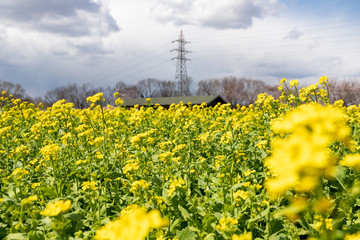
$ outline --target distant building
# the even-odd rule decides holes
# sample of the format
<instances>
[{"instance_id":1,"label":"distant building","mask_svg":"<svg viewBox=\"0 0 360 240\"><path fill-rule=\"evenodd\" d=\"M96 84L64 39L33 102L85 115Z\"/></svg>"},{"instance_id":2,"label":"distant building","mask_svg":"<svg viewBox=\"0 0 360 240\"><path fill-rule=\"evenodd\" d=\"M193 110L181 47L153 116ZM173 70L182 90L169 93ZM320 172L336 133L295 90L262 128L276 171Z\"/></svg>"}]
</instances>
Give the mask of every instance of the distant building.
<instances>
[{"instance_id":1,"label":"distant building","mask_svg":"<svg viewBox=\"0 0 360 240\"><path fill-rule=\"evenodd\" d=\"M158 104L165 108L170 108L168 107L172 104L178 104L182 101L185 105L189 103L190 102L194 105L200 105L205 102L208 106L214 106L219 103L223 104L227 103L222 97L218 95L219 96L196 96L174 97L169 97L151 98L151 101L152 105ZM134 98L132 99L128 99L124 100L124 104L122 104L126 107L134 107L135 105L144 106L148 106L148 103L145 98Z\"/></svg>"}]
</instances>

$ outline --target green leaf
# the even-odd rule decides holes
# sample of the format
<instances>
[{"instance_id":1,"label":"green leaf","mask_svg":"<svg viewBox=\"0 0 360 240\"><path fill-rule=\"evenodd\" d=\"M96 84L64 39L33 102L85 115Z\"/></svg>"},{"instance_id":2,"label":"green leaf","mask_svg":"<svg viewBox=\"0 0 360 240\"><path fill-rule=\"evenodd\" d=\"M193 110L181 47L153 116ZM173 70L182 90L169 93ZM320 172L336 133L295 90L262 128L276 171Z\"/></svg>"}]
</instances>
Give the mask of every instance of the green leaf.
<instances>
[{"instance_id":1,"label":"green leaf","mask_svg":"<svg viewBox=\"0 0 360 240\"><path fill-rule=\"evenodd\" d=\"M203 239L206 240L215 240L215 234L213 233L209 234Z\"/></svg>"},{"instance_id":2,"label":"green leaf","mask_svg":"<svg viewBox=\"0 0 360 240\"><path fill-rule=\"evenodd\" d=\"M13 233L11 234L10 234L4 239L9 240L17 240L24 239L28 239L26 234L22 233Z\"/></svg>"},{"instance_id":3,"label":"green leaf","mask_svg":"<svg viewBox=\"0 0 360 240\"><path fill-rule=\"evenodd\" d=\"M196 235L195 232L194 232L189 228L191 227L186 227L186 228L180 231L176 234L175 239L184 240L189 240L196 239Z\"/></svg>"},{"instance_id":4,"label":"green leaf","mask_svg":"<svg viewBox=\"0 0 360 240\"><path fill-rule=\"evenodd\" d=\"M184 208L180 205L179 204L178 208L180 211L182 215L185 220L190 220L191 218L189 212Z\"/></svg>"},{"instance_id":5,"label":"green leaf","mask_svg":"<svg viewBox=\"0 0 360 240\"><path fill-rule=\"evenodd\" d=\"M73 221L80 221L82 217L81 214L77 213L78 212L74 212L69 214L68 213L68 218Z\"/></svg>"},{"instance_id":6,"label":"green leaf","mask_svg":"<svg viewBox=\"0 0 360 240\"><path fill-rule=\"evenodd\" d=\"M176 220L171 223L170 228L170 232L172 232L173 233L175 228L182 222L182 219L178 218Z\"/></svg>"},{"instance_id":7,"label":"green leaf","mask_svg":"<svg viewBox=\"0 0 360 240\"><path fill-rule=\"evenodd\" d=\"M309 231L305 229L301 229L296 233L299 235L305 235L309 234Z\"/></svg>"},{"instance_id":8,"label":"green leaf","mask_svg":"<svg viewBox=\"0 0 360 240\"><path fill-rule=\"evenodd\" d=\"M276 235L274 234L270 236L269 240L284 240L288 239L284 233L280 233L282 234Z\"/></svg>"}]
</instances>

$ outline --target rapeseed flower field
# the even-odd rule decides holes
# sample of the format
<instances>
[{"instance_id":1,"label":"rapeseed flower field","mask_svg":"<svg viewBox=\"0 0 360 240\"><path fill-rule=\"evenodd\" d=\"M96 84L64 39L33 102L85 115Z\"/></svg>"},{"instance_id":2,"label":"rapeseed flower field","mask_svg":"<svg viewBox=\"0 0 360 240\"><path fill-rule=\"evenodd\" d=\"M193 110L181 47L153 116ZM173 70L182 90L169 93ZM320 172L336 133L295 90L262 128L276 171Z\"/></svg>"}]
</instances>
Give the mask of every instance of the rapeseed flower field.
<instances>
[{"instance_id":1,"label":"rapeseed flower field","mask_svg":"<svg viewBox=\"0 0 360 240\"><path fill-rule=\"evenodd\" d=\"M200 239L212 240L219 239L243 240L258 239L301 239L346 240L359 239L360 233L360 106L344 107L341 100L330 105L328 91L329 84L327 77L322 77L318 83L299 89L299 81L282 79L278 88L282 93L278 100L263 93L259 95L254 105L231 108L228 104L214 106L174 104L168 109L155 105L148 99L149 106L126 109L121 98L116 99L117 107L105 106L102 92L87 98L90 105L88 109L75 109L73 104L62 100L47 109L0 94L0 237L6 239L96 239L100 240L139 239L169 240Z\"/></svg>"}]
</instances>

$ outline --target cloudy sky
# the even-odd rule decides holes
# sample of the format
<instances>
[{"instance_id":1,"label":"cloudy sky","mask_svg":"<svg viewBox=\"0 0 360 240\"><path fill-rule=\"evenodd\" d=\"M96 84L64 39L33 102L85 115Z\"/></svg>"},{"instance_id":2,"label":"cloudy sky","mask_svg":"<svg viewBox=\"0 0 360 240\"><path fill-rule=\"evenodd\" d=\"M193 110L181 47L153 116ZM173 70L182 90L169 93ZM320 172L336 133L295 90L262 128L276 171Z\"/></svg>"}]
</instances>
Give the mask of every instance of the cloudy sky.
<instances>
[{"instance_id":1,"label":"cloudy sky","mask_svg":"<svg viewBox=\"0 0 360 240\"><path fill-rule=\"evenodd\" d=\"M85 83L106 87L120 81L133 84L142 79L155 78L162 80L174 80L177 60L170 60L177 55L172 49L177 48L177 44L171 41L178 39L181 29L184 33L185 40L191 42L185 46L191 52L186 56L192 60L187 62L188 75L195 81L232 75L233 76L264 80L273 85L282 78L295 79L305 82L315 82L321 76L325 75L339 79L360 79L360 1L354 0L163 0L0 0L0 80L21 84L31 96L42 96L47 90L73 83L81 84Z\"/></svg>"}]
</instances>

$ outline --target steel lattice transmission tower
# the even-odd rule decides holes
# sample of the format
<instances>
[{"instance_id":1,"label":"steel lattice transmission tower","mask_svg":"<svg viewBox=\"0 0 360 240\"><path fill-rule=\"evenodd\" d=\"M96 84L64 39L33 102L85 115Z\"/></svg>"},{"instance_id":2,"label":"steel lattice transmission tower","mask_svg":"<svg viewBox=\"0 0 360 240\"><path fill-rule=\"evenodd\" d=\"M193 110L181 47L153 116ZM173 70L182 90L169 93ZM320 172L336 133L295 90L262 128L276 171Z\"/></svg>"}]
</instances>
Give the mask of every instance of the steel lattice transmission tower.
<instances>
[{"instance_id":1,"label":"steel lattice transmission tower","mask_svg":"<svg viewBox=\"0 0 360 240\"><path fill-rule=\"evenodd\" d=\"M177 63L175 80L178 85L178 94L181 96L188 96L190 95L190 91L189 87L190 83L190 80L187 75L186 61L191 60L187 58L186 59L186 54L191 52L185 50L185 45L190 42L185 41L184 36L182 30L181 30L179 38L171 43L178 42L178 48L176 49L171 50L171 52L173 51L177 51L179 56L172 58L172 60L177 59Z\"/></svg>"}]
</instances>

